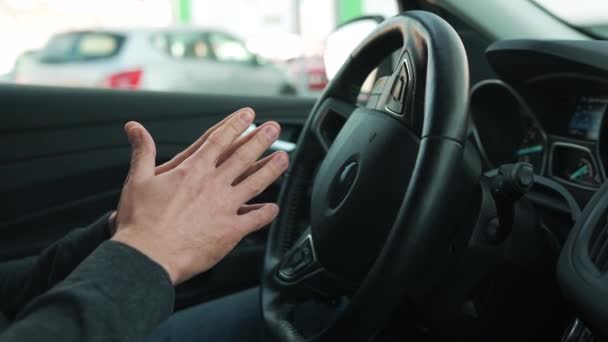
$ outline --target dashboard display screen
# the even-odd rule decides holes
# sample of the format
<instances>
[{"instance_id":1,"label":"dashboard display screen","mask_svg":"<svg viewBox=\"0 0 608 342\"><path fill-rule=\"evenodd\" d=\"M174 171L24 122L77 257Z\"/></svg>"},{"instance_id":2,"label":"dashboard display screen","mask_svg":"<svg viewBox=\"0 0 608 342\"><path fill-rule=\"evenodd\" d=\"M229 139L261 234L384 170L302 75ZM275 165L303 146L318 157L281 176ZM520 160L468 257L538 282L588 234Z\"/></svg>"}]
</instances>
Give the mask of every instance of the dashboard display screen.
<instances>
[{"instance_id":1,"label":"dashboard display screen","mask_svg":"<svg viewBox=\"0 0 608 342\"><path fill-rule=\"evenodd\" d=\"M570 135L581 138L591 140L598 140L602 119L608 107L608 96L604 97L580 96L576 104L575 110L570 120L568 131Z\"/></svg>"}]
</instances>

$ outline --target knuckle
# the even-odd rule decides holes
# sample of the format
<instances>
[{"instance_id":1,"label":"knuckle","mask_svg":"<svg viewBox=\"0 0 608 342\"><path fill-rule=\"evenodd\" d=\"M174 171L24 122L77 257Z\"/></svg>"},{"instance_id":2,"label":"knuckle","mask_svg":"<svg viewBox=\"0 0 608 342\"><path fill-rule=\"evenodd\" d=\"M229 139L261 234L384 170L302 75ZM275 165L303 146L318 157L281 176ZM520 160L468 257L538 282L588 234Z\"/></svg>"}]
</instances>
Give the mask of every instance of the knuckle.
<instances>
[{"instance_id":1,"label":"knuckle","mask_svg":"<svg viewBox=\"0 0 608 342\"><path fill-rule=\"evenodd\" d=\"M129 182L133 187L138 188L144 187L146 182L142 180L135 177L132 177L132 178Z\"/></svg>"},{"instance_id":2,"label":"knuckle","mask_svg":"<svg viewBox=\"0 0 608 342\"><path fill-rule=\"evenodd\" d=\"M240 134L242 130L241 128L242 126L239 121L238 118L233 118L226 123L226 126L229 131L229 133L236 135L238 135Z\"/></svg>"},{"instance_id":3,"label":"knuckle","mask_svg":"<svg viewBox=\"0 0 608 342\"><path fill-rule=\"evenodd\" d=\"M216 238L216 243L217 245L222 247L222 249L223 249L230 245L231 241L230 234L227 232L221 232Z\"/></svg>"},{"instance_id":4,"label":"knuckle","mask_svg":"<svg viewBox=\"0 0 608 342\"><path fill-rule=\"evenodd\" d=\"M208 137L207 142L208 143L217 147L218 147L223 150L224 149L227 147L226 144L220 136L219 134L215 133L213 134Z\"/></svg>"},{"instance_id":5,"label":"knuckle","mask_svg":"<svg viewBox=\"0 0 608 342\"><path fill-rule=\"evenodd\" d=\"M263 169L259 171L260 177L261 178L262 178L265 183L271 183L280 176L280 175L282 171L278 166L271 162L272 165L265 165Z\"/></svg>"},{"instance_id":6,"label":"knuckle","mask_svg":"<svg viewBox=\"0 0 608 342\"><path fill-rule=\"evenodd\" d=\"M266 164L264 168L267 174L268 174L267 177L271 178L275 178L279 176L283 171L283 167L282 167L272 160L272 161Z\"/></svg>"},{"instance_id":7,"label":"knuckle","mask_svg":"<svg viewBox=\"0 0 608 342\"><path fill-rule=\"evenodd\" d=\"M251 194L255 195L259 194L263 191L265 187L263 182L261 180L257 179L251 179L248 185L248 189L250 193Z\"/></svg>"},{"instance_id":8,"label":"knuckle","mask_svg":"<svg viewBox=\"0 0 608 342\"><path fill-rule=\"evenodd\" d=\"M261 131L256 134L255 139L252 139L255 141L256 145L263 149L265 149L269 147L272 143L272 142L267 136L266 138L265 134Z\"/></svg>"},{"instance_id":9,"label":"knuckle","mask_svg":"<svg viewBox=\"0 0 608 342\"><path fill-rule=\"evenodd\" d=\"M253 157L251 152L245 145L244 148L239 149L235 152L234 156L239 163L243 164L247 164L251 162Z\"/></svg>"}]
</instances>

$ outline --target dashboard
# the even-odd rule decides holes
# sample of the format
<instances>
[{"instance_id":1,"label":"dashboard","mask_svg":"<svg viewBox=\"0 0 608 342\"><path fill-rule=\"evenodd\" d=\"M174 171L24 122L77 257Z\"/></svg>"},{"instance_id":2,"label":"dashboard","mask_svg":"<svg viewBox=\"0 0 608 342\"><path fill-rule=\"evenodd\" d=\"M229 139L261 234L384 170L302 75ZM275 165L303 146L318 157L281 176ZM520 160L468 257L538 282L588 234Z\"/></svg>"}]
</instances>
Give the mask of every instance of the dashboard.
<instances>
[{"instance_id":1,"label":"dashboard","mask_svg":"<svg viewBox=\"0 0 608 342\"><path fill-rule=\"evenodd\" d=\"M580 42L556 41L505 41L490 47L486 55L499 77L481 82L472 88L470 107L473 123L473 137L487 169L497 168L501 165L520 161L531 163L536 175L545 177L560 184L575 197L577 203L582 207L591 196L607 178L608 164L608 63L602 61L599 68L589 63L594 62L589 51L583 51ZM608 51L608 43L602 43L604 51Z\"/></svg>"}]
</instances>

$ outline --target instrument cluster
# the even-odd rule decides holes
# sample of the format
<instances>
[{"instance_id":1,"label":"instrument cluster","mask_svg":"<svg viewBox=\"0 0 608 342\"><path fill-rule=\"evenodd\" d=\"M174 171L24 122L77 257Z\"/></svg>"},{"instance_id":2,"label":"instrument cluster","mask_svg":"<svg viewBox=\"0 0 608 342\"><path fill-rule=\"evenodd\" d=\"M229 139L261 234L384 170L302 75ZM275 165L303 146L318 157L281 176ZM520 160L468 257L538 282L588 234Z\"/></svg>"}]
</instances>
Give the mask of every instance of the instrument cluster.
<instances>
[{"instance_id":1,"label":"instrument cluster","mask_svg":"<svg viewBox=\"0 0 608 342\"><path fill-rule=\"evenodd\" d=\"M472 90L470 107L474 125L473 136L488 169L519 161L531 163L536 174L552 178L568 187L593 191L598 188L606 178L606 167L608 163L608 151L604 151L608 144L608 129L604 129L608 120L608 85L593 80L560 78L539 80L514 87L502 81L492 80L481 82Z\"/></svg>"}]
</instances>

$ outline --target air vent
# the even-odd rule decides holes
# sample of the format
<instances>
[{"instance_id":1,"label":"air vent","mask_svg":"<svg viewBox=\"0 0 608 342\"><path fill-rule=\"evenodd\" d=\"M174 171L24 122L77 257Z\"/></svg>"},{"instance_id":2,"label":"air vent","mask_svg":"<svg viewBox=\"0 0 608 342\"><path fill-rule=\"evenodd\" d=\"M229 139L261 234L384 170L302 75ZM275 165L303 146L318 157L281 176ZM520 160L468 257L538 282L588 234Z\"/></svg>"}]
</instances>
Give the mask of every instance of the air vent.
<instances>
[{"instance_id":1,"label":"air vent","mask_svg":"<svg viewBox=\"0 0 608 342\"><path fill-rule=\"evenodd\" d=\"M597 267L599 271L603 273L608 271L608 221L604 220L604 224L596 227L592 237L590 241L589 250L590 257L592 261Z\"/></svg>"},{"instance_id":2,"label":"air vent","mask_svg":"<svg viewBox=\"0 0 608 342\"><path fill-rule=\"evenodd\" d=\"M583 324L581 320L576 319L570 326L567 330L562 339L562 342L604 342L593 335L593 333Z\"/></svg>"}]
</instances>

